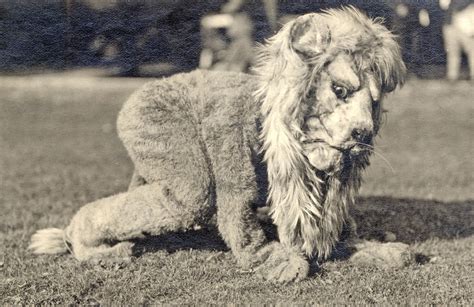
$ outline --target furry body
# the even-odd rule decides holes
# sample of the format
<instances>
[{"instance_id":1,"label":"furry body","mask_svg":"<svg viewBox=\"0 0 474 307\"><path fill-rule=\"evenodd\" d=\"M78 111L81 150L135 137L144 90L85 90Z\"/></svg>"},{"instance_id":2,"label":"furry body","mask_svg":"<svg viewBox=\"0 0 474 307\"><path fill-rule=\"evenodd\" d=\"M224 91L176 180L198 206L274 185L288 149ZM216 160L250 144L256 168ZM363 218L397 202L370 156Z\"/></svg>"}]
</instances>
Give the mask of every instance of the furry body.
<instances>
[{"instance_id":1,"label":"furry body","mask_svg":"<svg viewBox=\"0 0 474 307\"><path fill-rule=\"evenodd\" d=\"M216 214L219 232L243 267L255 267L268 279L286 281L304 278L309 272L308 257L327 258L342 235L344 226L350 221L347 212L360 185L360 171L367 166L369 153L365 148L372 145L380 123L381 97L403 81L404 66L392 35L380 23L372 21L352 8L305 15L288 24L262 48L255 76L229 72L194 71L147 84L126 102L118 118L118 132L135 166L135 171L129 191L87 204L74 217L62 236L71 245L74 256L80 260L105 257L128 257L131 253L131 239L193 228L195 224L204 225ZM43 230L33 236L31 248L38 253L57 252L61 234L59 230ZM266 203L271 206L272 218L278 229L279 242L268 242L256 217L255 208Z\"/></svg>"}]
</instances>

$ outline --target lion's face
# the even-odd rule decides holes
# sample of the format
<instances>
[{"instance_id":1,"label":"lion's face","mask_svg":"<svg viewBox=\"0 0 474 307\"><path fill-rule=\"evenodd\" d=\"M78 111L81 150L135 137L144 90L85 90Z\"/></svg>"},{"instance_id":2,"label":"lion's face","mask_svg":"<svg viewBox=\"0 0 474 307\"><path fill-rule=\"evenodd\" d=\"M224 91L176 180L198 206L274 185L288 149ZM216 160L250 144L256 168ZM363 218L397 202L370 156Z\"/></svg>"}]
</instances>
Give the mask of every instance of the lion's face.
<instances>
[{"instance_id":1,"label":"lion's face","mask_svg":"<svg viewBox=\"0 0 474 307\"><path fill-rule=\"evenodd\" d=\"M327 173L338 172L343 166L343 162L348 160L357 161L358 157L367 154L372 144L378 125L380 110L380 90L370 72L358 72L354 67L354 61L352 56L341 53L322 70L314 84L315 91L310 91L306 103L306 108L302 130L304 134L300 139L305 153L309 161L314 167Z\"/></svg>"},{"instance_id":2,"label":"lion's face","mask_svg":"<svg viewBox=\"0 0 474 307\"><path fill-rule=\"evenodd\" d=\"M269 185L268 199L272 206L272 217L278 228L280 242L289 246L300 246L308 256L328 257L340 235L347 216L347 208L353 201L360 184L361 169L368 165L368 153L372 150L373 140L380 126L381 99L387 93L391 92L404 81L405 68L398 45L390 31L382 25L379 19L372 20L354 8L345 8L304 15L287 24L261 49L255 70L259 77L259 86L255 97L262 102L261 111L263 118L261 138L263 142L264 158L266 162Z\"/></svg>"}]
</instances>

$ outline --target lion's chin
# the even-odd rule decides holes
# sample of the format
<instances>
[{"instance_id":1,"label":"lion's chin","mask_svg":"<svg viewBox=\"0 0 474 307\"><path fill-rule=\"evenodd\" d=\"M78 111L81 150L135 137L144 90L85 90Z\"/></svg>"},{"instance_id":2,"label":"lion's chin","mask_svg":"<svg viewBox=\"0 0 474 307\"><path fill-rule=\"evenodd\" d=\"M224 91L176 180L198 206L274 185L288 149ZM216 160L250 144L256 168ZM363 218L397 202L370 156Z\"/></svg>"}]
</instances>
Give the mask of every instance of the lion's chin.
<instances>
[{"instance_id":1,"label":"lion's chin","mask_svg":"<svg viewBox=\"0 0 474 307\"><path fill-rule=\"evenodd\" d=\"M328 174L338 171L342 166L342 152L334 148L329 147L322 144L319 145L312 148L311 151L307 152L307 156L308 160L313 167Z\"/></svg>"}]
</instances>

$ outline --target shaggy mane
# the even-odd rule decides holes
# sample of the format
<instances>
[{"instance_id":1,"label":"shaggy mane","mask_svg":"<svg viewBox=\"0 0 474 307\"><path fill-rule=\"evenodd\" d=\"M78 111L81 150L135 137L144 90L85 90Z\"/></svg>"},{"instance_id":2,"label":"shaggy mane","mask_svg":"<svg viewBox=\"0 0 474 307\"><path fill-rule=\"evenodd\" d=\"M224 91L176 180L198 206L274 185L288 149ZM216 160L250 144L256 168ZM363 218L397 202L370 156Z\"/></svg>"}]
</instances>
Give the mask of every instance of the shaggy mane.
<instances>
[{"instance_id":1,"label":"shaggy mane","mask_svg":"<svg viewBox=\"0 0 474 307\"><path fill-rule=\"evenodd\" d=\"M292 35L291 30L295 21L287 23L280 32L268 40L260 49L255 71L259 79L259 88L254 94L261 103L261 111L264 119L261 133L264 155L268 170L269 192L267 201L272 209L272 217L278 228L281 242L288 246L302 246L303 252L309 256L328 257L338 239L347 216L347 207L354 202L354 197L360 185L360 170L368 164L368 159L353 167L346 179L336 177L320 178L303 153L303 148L298 140L302 136L303 112L306 97L311 86L325 65L333 60L335 56L341 53L351 54L358 71L370 72L375 78L384 93L394 90L397 84L402 84L405 70L398 45L394 39L394 35L383 26L381 19L370 19L353 7L327 10L313 16L320 19L330 28L330 39L317 55L303 61L291 45Z\"/></svg>"}]
</instances>

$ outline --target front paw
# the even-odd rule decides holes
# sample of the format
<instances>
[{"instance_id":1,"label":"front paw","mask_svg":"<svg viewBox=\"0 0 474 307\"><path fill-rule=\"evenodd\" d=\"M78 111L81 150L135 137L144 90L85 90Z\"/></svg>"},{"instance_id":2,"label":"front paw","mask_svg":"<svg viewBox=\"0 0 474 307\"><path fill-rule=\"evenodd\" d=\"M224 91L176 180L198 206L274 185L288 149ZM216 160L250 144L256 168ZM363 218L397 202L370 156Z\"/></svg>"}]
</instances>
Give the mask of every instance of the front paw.
<instances>
[{"instance_id":1,"label":"front paw","mask_svg":"<svg viewBox=\"0 0 474 307\"><path fill-rule=\"evenodd\" d=\"M400 242L383 243L367 241L356 245L357 251L351 256L350 261L357 264L388 268L400 268L408 265L414 262L415 258L414 254L410 249L408 245Z\"/></svg>"},{"instance_id":2,"label":"front paw","mask_svg":"<svg viewBox=\"0 0 474 307\"><path fill-rule=\"evenodd\" d=\"M256 271L262 277L267 280L282 283L286 283L296 281L300 281L306 278L309 273L309 264L302 254L296 252L285 248L279 245L280 248L276 249L274 248L269 256L264 263L259 266Z\"/></svg>"}]
</instances>

